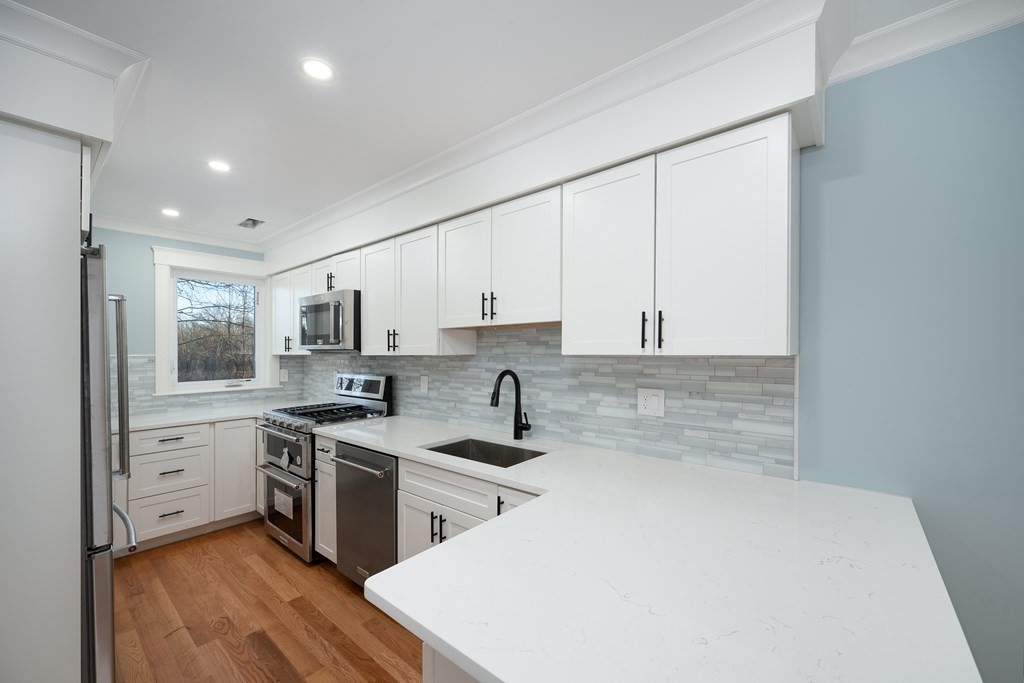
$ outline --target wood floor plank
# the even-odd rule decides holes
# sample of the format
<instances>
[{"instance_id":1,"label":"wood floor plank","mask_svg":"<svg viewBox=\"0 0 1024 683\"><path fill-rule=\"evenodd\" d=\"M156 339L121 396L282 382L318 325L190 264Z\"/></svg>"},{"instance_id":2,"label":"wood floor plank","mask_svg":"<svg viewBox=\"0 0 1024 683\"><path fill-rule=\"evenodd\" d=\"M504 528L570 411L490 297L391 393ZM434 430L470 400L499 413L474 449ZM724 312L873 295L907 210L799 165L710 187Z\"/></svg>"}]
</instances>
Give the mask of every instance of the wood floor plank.
<instances>
[{"instance_id":1,"label":"wood floor plank","mask_svg":"<svg viewBox=\"0 0 1024 683\"><path fill-rule=\"evenodd\" d=\"M128 682L147 682L156 680L146 659L138 633L132 628L128 628L116 634L115 682L119 683Z\"/></svg>"},{"instance_id":2,"label":"wood floor plank","mask_svg":"<svg viewBox=\"0 0 1024 683\"><path fill-rule=\"evenodd\" d=\"M420 682L421 641L366 601L360 587L341 576L330 563L307 564L283 548L264 533L261 522L252 522L123 558L115 564L115 608L118 681L309 681L313 683L375 681Z\"/></svg>"}]
</instances>

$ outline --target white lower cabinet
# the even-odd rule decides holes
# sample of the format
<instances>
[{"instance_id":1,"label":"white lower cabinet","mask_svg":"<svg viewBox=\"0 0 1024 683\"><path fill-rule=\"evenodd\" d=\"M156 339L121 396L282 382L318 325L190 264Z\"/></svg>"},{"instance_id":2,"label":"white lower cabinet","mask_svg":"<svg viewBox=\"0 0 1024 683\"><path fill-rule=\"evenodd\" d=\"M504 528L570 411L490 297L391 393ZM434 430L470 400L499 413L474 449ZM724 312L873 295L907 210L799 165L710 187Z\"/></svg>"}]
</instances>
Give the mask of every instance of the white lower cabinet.
<instances>
[{"instance_id":1,"label":"white lower cabinet","mask_svg":"<svg viewBox=\"0 0 1024 683\"><path fill-rule=\"evenodd\" d=\"M214 427L214 479L213 520L218 521L255 510L256 479L256 419L244 419L216 423Z\"/></svg>"},{"instance_id":2,"label":"white lower cabinet","mask_svg":"<svg viewBox=\"0 0 1024 683\"><path fill-rule=\"evenodd\" d=\"M448 659L429 646L424 642L422 659L423 665L422 679L423 683L478 683L478 681Z\"/></svg>"},{"instance_id":3,"label":"white lower cabinet","mask_svg":"<svg viewBox=\"0 0 1024 683\"><path fill-rule=\"evenodd\" d=\"M138 542L209 523L210 517L209 486L199 487L133 500L129 504L129 514L135 524Z\"/></svg>"},{"instance_id":4,"label":"white lower cabinet","mask_svg":"<svg viewBox=\"0 0 1024 683\"><path fill-rule=\"evenodd\" d=\"M530 501L537 497L536 495L505 487L499 485L498 489L497 510L498 515L506 513Z\"/></svg>"},{"instance_id":5,"label":"white lower cabinet","mask_svg":"<svg viewBox=\"0 0 1024 683\"><path fill-rule=\"evenodd\" d=\"M400 562L429 548L452 538L486 521L406 492L398 490L398 561Z\"/></svg>"},{"instance_id":6,"label":"white lower cabinet","mask_svg":"<svg viewBox=\"0 0 1024 683\"><path fill-rule=\"evenodd\" d=\"M335 467L332 463L328 463L318 459L315 464L314 504L315 508L314 521L314 550L333 562L337 564L337 531L336 508Z\"/></svg>"}]
</instances>

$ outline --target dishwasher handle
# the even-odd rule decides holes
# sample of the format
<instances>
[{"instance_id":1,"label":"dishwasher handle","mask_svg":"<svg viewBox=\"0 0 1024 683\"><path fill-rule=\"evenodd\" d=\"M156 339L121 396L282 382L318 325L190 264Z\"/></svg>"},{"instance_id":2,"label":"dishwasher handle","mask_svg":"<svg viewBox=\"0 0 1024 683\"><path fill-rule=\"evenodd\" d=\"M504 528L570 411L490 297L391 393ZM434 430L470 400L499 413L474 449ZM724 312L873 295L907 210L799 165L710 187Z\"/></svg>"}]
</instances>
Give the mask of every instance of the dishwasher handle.
<instances>
[{"instance_id":1,"label":"dishwasher handle","mask_svg":"<svg viewBox=\"0 0 1024 683\"><path fill-rule=\"evenodd\" d=\"M374 469L337 457L332 457L332 461L350 467L354 468L373 475L379 479L383 479L389 471L387 468L379 470Z\"/></svg>"}]
</instances>

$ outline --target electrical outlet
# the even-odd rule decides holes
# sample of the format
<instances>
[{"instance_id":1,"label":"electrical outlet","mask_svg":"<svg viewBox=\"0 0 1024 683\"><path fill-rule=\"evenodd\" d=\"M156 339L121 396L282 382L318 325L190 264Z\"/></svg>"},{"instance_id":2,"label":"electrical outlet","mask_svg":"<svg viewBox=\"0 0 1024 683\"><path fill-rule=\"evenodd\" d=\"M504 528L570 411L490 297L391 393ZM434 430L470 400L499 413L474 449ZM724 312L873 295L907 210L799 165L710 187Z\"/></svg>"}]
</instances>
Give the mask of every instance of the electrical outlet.
<instances>
[{"instance_id":1,"label":"electrical outlet","mask_svg":"<svg viewBox=\"0 0 1024 683\"><path fill-rule=\"evenodd\" d=\"M421 393L428 393L428 375L421 375L420 389Z\"/></svg>"},{"instance_id":2,"label":"electrical outlet","mask_svg":"<svg viewBox=\"0 0 1024 683\"><path fill-rule=\"evenodd\" d=\"M647 416L664 417L664 409L665 391L661 389L638 388L637 414Z\"/></svg>"},{"instance_id":3,"label":"electrical outlet","mask_svg":"<svg viewBox=\"0 0 1024 683\"><path fill-rule=\"evenodd\" d=\"M286 369L280 369L279 380L282 384L283 383L288 381L288 370Z\"/></svg>"}]
</instances>

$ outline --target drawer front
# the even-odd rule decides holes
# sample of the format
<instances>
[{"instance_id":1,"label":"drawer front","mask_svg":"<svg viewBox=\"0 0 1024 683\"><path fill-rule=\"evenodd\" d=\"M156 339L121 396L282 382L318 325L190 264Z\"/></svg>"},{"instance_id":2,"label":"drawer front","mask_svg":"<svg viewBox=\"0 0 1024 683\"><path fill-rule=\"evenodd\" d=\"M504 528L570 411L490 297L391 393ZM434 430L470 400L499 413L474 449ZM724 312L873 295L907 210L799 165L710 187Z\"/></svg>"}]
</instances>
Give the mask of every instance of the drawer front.
<instances>
[{"instance_id":1,"label":"drawer front","mask_svg":"<svg viewBox=\"0 0 1024 683\"><path fill-rule=\"evenodd\" d=\"M497 485L493 483L419 463L401 459L399 467L399 488L432 501L484 520L493 518L497 511Z\"/></svg>"},{"instance_id":2,"label":"drawer front","mask_svg":"<svg viewBox=\"0 0 1024 683\"><path fill-rule=\"evenodd\" d=\"M331 438L316 435L314 443L314 452L317 461L329 465L333 471L334 465L332 459L335 455L336 451L336 440Z\"/></svg>"},{"instance_id":3,"label":"drawer front","mask_svg":"<svg viewBox=\"0 0 1024 683\"><path fill-rule=\"evenodd\" d=\"M204 423L184 426L158 429L131 431L131 437L130 452L133 457L146 454L207 445L210 443L209 424Z\"/></svg>"},{"instance_id":4,"label":"drawer front","mask_svg":"<svg viewBox=\"0 0 1024 683\"><path fill-rule=\"evenodd\" d=\"M202 486L192 489L131 501L129 505L129 513L136 527L139 542L163 535L205 524L210 521L209 486Z\"/></svg>"},{"instance_id":5,"label":"drawer front","mask_svg":"<svg viewBox=\"0 0 1024 683\"><path fill-rule=\"evenodd\" d=\"M167 493L209 484L210 478L211 450L210 446L202 446L194 448L182 449L164 453L153 453L132 458L132 476L129 482L129 499L134 500L154 495Z\"/></svg>"}]
</instances>

